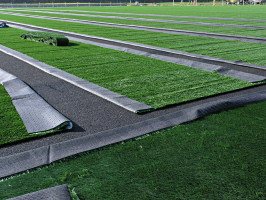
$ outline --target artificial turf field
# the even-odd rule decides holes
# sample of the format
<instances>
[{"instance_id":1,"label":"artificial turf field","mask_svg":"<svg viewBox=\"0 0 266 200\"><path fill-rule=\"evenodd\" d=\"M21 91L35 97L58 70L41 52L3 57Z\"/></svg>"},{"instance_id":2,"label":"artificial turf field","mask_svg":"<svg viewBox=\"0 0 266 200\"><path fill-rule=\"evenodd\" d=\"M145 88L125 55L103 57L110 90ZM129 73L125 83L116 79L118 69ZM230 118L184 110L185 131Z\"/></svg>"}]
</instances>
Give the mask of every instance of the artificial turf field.
<instances>
[{"instance_id":1,"label":"artificial turf field","mask_svg":"<svg viewBox=\"0 0 266 200\"><path fill-rule=\"evenodd\" d=\"M77 16L63 15L44 13L32 12L28 11L28 12L22 10L18 11L8 9L7 11L17 13L21 13L34 15L47 16L59 17L64 18L72 18L86 20L106 22L117 23L131 25L139 25L155 27L163 28L178 29L196 31L208 32L229 34L236 35L240 35L258 37L266 37L266 30L260 29L239 28L225 27L214 27L202 25L175 24L171 23L150 22L140 21L135 20L115 19L98 18L94 17ZM177 18L158 17L150 16L138 16L130 15L129 17L138 18L161 19L170 19L176 21L187 21L206 22L210 23L231 24L237 24L259 26L265 26L265 22L258 22L254 21L250 22L234 20L229 20L207 19L199 19ZM158 7L156 8L152 8L145 10L150 14L155 14L162 13L160 14L170 15L166 12L160 12L162 7ZM100 15L108 15L101 13L84 13L69 11L71 13L81 14ZM126 11L132 13L134 12L134 9L132 10L120 8L119 13L125 13ZM257 15L257 13L249 13L250 18L255 18ZM127 15L122 15L116 14L111 16L117 16L128 17ZM180 15L178 8L174 10L176 10L176 14L172 15ZM235 19L239 16L235 14L237 13L237 9L233 15ZM53 9L46 10L46 9L42 11L53 11ZM90 30L97 27L90 26ZM90 10L95 11L95 10L89 8L85 10ZM79 11L81 9L73 8ZM60 10L58 7L55 11ZM266 6L262 6L265 10ZM262 16L266 15L263 12ZM250 9L254 9L252 6ZM62 10L66 10L63 7ZM208 18L208 15L204 16ZM26 17L22 17L23 20ZM93 35L93 32L89 33Z\"/></svg>"},{"instance_id":2,"label":"artificial turf field","mask_svg":"<svg viewBox=\"0 0 266 200\"><path fill-rule=\"evenodd\" d=\"M78 156L73 157L7 180L0 180L0 199L5 199L53 186L66 183L73 197L83 199L265 199L265 177L263 169L265 165L265 160L263 155L265 126L265 102L209 116L201 120L181 125L127 142L121 143ZM0 43L54 66L103 86L119 93L126 92L126 96L144 102L157 108L167 105L191 100L197 98L253 85L246 82L199 70L129 54L84 44L72 42L70 47L54 47L34 42L21 40L19 36L23 31L11 28L1 30ZM242 60L253 64L266 65L265 56L265 45L249 43L188 36L183 36L87 25L11 16L0 14L0 18L8 20L81 33L165 47L199 54L225 58L231 60ZM265 12L265 6L227 6L223 7L180 7L176 8L168 7L144 7L78 8L78 10L89 10L96 11L197 16L224 17L266 19ZM265 30L233 29L227 29L215 27L213 31L235 34L265 37ZM10 131L22 130L24 125L11 125ZM202 26L192 26L196 30L212 30ZM0 127L5 127L5 123L0 113ZM10 103L10 99L3 92L1 97ZM4 108L2 112L10 113L9 109ZM177 93L181 94L180 98L174 98ZM180 29L191 29L184 25ZM83 72L85 67L87 74ZM177 92L176 87L181 88ZM67 8L72 10L76 8Z\"/></svg>"},{"instance_id":3,"label":"artificial turf field","mask_svg":"<svg viewBox=\"0 0 266 200\"><path fill-rule=\"evenodd\" d=\"M247 82L221 75L216 72L208 72L201 70L149 58L132 54L80 43L72 42L72 46L62 47L56 47L25 40L21 40L18 36L26 31L9 28L2 31L3 37L0 38L0 44L21 52L50 65L58 68L99 85L117 93L124 95L132 99L142 102L155 108L163 107L167 105L179 103L233 90L255 85Z\"/></svg>"},{"instance_id":4,"label":"artificial turf field","mask_svg":"<svg viewBox=\"0 0 266 200\"><path fill-rule=\"evenodd\" d=\"M196 199L265 199L265 160L264 151L265 145L266 101L244 107L211 115L200 120L181 125L130 141L121 143L97 150L78 156L74 156L52 164L46 167L42 167L0 182L0 199L5 199L42 189L62 184L67 184L72 195L82 199Z\"/></svg>"}]
</instances>

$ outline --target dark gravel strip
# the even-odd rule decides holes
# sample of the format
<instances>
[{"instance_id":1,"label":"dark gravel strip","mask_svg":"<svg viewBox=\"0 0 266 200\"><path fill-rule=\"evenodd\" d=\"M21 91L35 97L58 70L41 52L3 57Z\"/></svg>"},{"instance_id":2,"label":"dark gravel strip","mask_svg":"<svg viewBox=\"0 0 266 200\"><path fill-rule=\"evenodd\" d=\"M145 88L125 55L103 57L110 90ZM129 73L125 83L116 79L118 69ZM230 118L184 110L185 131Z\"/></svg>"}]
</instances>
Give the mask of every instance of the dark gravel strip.
<instances>
[{"instance_id":1,"label":"dark gravel strip","mask_svg":"<svg viewBox=\"0 0 266 200\"><path fill-rule=\"evenodd\" d=\"M13 154L61 142L80 137L94 134L100 132L140 122L171 113L187 108L204 103L211 102L236 96L264 90L266 89L266 85L262 85L237 91L200 99L196 101L193 101L166 108L149 113L140 115L135 114L81 89L66 82L41 71L24 62L6 54L0 52L0 68L18 77L29 85L50 104L65 116L71 120L74 124L73 130L39 138L36 138L22 143L3 146L0 150L0 156L12 155Z\"/></svg>"}]
</instances>

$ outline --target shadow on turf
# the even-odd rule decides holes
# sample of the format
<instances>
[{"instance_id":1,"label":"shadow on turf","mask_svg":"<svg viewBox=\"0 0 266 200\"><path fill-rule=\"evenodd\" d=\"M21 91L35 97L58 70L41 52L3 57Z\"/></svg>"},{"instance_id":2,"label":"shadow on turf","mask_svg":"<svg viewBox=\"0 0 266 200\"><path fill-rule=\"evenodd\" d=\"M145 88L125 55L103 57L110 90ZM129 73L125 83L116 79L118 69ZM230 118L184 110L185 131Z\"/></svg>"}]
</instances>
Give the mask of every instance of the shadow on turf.
<instances>
[{"instance_id":1,"label":"shadow on turf","mask_svg":"<svg viewBox=\"0 0 266 200\"><path fill-rule=\"evenodd\" d=\"M79 44L70 42L68 45L69 46L79 46Z\"/></svg>"}]
</instances>

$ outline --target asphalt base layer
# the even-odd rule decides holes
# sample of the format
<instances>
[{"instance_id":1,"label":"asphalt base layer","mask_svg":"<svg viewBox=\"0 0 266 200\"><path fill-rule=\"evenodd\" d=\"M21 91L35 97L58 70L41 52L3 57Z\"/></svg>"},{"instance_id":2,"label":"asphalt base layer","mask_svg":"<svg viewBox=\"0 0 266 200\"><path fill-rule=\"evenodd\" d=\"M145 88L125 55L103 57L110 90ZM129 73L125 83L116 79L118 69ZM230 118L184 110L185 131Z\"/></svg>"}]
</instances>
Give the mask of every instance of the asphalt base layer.
<instances>
[{"instance_id":1,"label":"asphalt base layer","mask_svg":"<svg viewBox=\"0 0 266 200\"><path fill-rule=\"evenodd\" d=\"M242 106L246 104L266 100L266 85L262 85L237 91L201 99L163 109L146 114L138 115L124 109L71 84L46 73L24 62L6 54L0 52L0 67L6 71L13 74L29 85L50 104L74 123L73 130L26 141L18 144L14 144L3 146L0 150L0 176L5 177L32 168L50 163L68 156L132 138L148 133L189 121L206 115L211 113ZM34 74L34 76L29 75Z\"/></svg>"}]
</instances>

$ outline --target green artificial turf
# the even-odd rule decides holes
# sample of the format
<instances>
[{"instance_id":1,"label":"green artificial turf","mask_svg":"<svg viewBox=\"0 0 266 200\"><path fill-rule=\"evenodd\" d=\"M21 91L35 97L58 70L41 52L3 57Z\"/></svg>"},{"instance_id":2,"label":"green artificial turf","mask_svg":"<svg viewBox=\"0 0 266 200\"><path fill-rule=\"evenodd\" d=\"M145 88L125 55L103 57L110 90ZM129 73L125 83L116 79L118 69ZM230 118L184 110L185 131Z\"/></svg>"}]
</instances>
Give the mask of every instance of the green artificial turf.
<instances>
[{"instance_id":1,"label":"green artificial turf","mask_svg":"<svg viewBox=\"0 0 266 200\"><path fill-rule=\"evenodd\" d=\"M214 199L218 200L227 199L237 200L244 199L265 200L265 157L263 149L265 149L266 115L266 101L244 107L211 115L200 120L181 125L146 136L133 141L124 142L84 154L66 159L8 179L0 181L0 199L5 199L42 189L62 184L67 184L72 194L76 194L81 200L88 199L164 199Z\"/></svg>"},{"instance_id":2,"label":"green artificial turf","mask_svg":"<svg viewBox=\"0 0 266 200\"><path fill-rule=\"evenodd\" d=\"M69 44L69 40L65 36L61 34L48 32L35 31L31 31L21 35L20 37L23 39L27 39L39 42L41 42L56 46L67 46Z\"/></svg>"},{"instance_id":3,"label":"green artificial turf","mask_svg":"<svg viewBox=\"0 0 266 200\"><path fill-rule=\"evenodd\" d=\"M217 27L198 25L175 24L171 23L153 22L149 22L133 20L111 19L93 17L78 16L62 15L55 14L41 13L31 12L19 11L13 11L11 12L18 13L44 16L57 17L64 18L77 19L93 21L107 22L114 23L130 25L139 25L146 26L163 28L178 29L195 31L208 32L238 35L258 37L266 37L266 30L260 29L262 30L256 29L241 28L225 27ZM258 25L265 26L265 22L256 22L257 24L254 22L238 22L238 24L249 25ZM225 21L211 20L212 21L208 21L209 22L218 23L233 23L229 21ZM206 20L198 19L198 21L206 22ZM190 20L188 21L193 21L192 19L188 19L184 21ZM174 20L178 21L178 18ZM196 21L195 18L194 21Z\"/></svg>"},{"instance_id":4,"label":"green artificial turf","mask_svg":"<svg viewBox=\"0 0 266 200\"><path fill-rule=\"evenodd\" d=\"M174 7L170 6L162 6L154 7L150 6L146 7L147 6L139 7L134 6L120 7L79 7L49 8L51 10L73 10L94 11L107 12L126 13L149 14L167 15L186 16L210 17L232 18L255 19L266 19L266 5L254 6L247 6L249 5L241 6L234 6L230 5L230 6L190 6L178 6ZM30 7L26 9L31 9ZM19 8L15 8L16 10ZM24 9L26 8L21 8ZM37 8L32 8L35 9Z\"/></svg>"},{"instance_id":5,"label":"green artificial turf","mask_svg":"<svg viewBox=\"0 0 266 200\"><path fill-rule=\"evenodd\" d=\"M0 43L6 46L26 54L36 59L75 75L83 79L88 80L105 88L156 108L163 107L170 104L174 104L192 100L203 97L234 90L254 85L254 84L221 75L216 72L208 72L201 70L149 58L118 51L80 43L73 43L69 46L61 47L55 47L31 42L26 40L22 40L18 37L24 32L21 30L10 28L2 31L3 37L0 38Z\"/></svg>"},{"instance_id":6,"label":"green artificial turf","mask_svg":"<svg viewBox=\"0 0 266 200\"><path fill-rule=\"evenodd\" d=\"M164 20L182 21L193 22L215 23L222 24L231 24L242 25L261 26L265 26L265 22L251 21L228 20L210 19L194 19L188 18L182 17L184 18L169 17L157 16L133 15L127 14L129 15L115 14L95 13L85 12L65 11L60 11L60 9L64 10L64 8L58 8L58 10L48 9L50 10L34 10L26 9L18 11L16 10L7 10L9 11L17 13L17 12L22 13L35 15L49 15L49 13L41 13L38 11L49 12L58 12L62 14L55 14L51 16L65 17L69 16L67 17L82 19L94 21L103 21L108 20L105 22L120 23L127 23L128 19L125 19L117 22L117 19L111 19L99 18L91 16L92 17L84 16L72 16L64 15L64 13L85 14L89 15L110 16L128 17L133 18L157 19ZM174 24L169 24L169 29L172 25ZM136 21L134 21L134 23L139 23Z\"/></svg>"},{"instance_id":7,"label":"green artificial turf","mask_svg":"<svg viewBox=\"0 0 266 200\"><path fill-rule=\"evenodd\" d=\"M266 66L266 61L265 56L266 46L265 44L251 43L238 41L234 41L210 38L192 36L178 35L137 30L132 30L128 29L107 27L74 23L70 22L64 22L42 19L37 19L25 17L20 17L0 14L0 18L3 19L40 26L85 34L98 36L121 40L134 42L167 48L188 52L198 54L221 58L234 61L239 60L249 63Z\"/></svg>"},{"instance_id":8,"label":"green artificial turf","mask_svg":"<svg viewBox=\"0 0 266 200\"><path fill-rule=\"evenodd\" d=\"M26 138L31 136L27 133L27 132L25 127L22 121L15 108L9 95L1 84L0 85L0 146L7 143L16 141L22 138Z\"/></svg>"}]
</instances>

